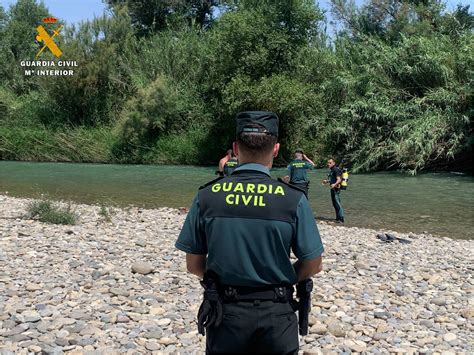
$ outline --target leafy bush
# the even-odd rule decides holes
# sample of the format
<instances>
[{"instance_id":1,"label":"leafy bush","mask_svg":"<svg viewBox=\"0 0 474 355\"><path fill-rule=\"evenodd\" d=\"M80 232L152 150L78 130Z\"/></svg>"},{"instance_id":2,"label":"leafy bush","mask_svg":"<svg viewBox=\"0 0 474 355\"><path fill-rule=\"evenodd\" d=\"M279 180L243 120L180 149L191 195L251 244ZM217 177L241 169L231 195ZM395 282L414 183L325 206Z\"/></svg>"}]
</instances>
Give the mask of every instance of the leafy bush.
<instances>
[{"instance_id":1,"label":"leafy bush","mask_svg":"<svg viewBox=\"0 0 474 355\"><path fill-rule=\"evenodd\" d=\"M160 77L144 88L139 90L136 96L127 102L117 129L118 141L114 149L115 155L119 161L135 161L145 162L149 161L157 142L165 136L185 136L196 127L204 127L209 121L208 116L204 111L204 105L198 96L191 90L183 91L178 87L172 85L165 79ZM168 163L177 161L172 154L166 154ZM186 158L187 163L192 162ZM183 141L179 138L176 142Z\"/></svg>"},{"instance_id":2,"label":"leafy bush","mask_svg":"<svg viewBox=\"0 0 474 355\"><path fill-rule=\"evenodd\" d=\"M414 37L401 39L396 48L376 38L367 38L362 42L340 41L338 50L350 54L338 71L338 78L330 77L320 84L324 105L317 135L318 140L324 142L323 152L329 155L335 155L347 164L352 164L352 171L366 171L399 168L407 169L413 172L426 168L433 162L453 159L469 146L469 117L472 111L469 103L472 99L470 83L467 79L472 71L452 60L453 53L465 63L473 60L465 56L465 50L474 39L467 37L454 43L444 34L432 38ZM447 47L451 54L446 56ZM459 75L460 69L465 74Z\"/></svg>"}]
</instances>

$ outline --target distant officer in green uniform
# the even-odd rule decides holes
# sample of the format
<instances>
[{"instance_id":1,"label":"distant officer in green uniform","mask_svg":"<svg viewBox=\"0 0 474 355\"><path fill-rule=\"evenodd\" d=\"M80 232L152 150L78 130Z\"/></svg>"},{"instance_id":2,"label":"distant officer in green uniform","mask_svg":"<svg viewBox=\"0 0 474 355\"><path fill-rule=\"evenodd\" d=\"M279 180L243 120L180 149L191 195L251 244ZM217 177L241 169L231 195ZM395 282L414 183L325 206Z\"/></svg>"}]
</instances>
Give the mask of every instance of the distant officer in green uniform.
<instances>
[{"instance_id":1,"label":"distant officer in green uniform","mask_svg":"<svg viewBox=\"0 0 474 355\"><path fill-rule=\"evenodd\" d=\"M312 170L314 166L314 162L309 159L304 153L302 149L297 149L295 152L295 156L293 161L287 166L287 176L284 177L285 181L289 181L289 183L301 189L305 192L306 197L308 197L309 184L309 180L307 174L308 170Z\"/></svg>"},{"instance_id":2,"label":"distant officer in green uniform","mask_svg":"<svg viewBox=\"0 0 474 355\"><path fill-rule=\"evenodd\" d=\"M239 165L230 176L218 178L201 187L193 202L175 246L185 252L188 271L203 279L204 295L198 314L198 329L201 334L206 333L206 353L257 353L298 354L298 325L293 297L293 285L297 284L297 293L301 305L308 293L302 285L308 285L307 280L322 270L323 245L308 201L301 190L271 178L269 171L279 150L278 135L278 117L272 112L251 111L239 113L236 118L237 129L234 150L239 158ZM290 258L291 249L298 259L293 265Z\"/></svg>"},{"instance_id":3,"label":"distant officer in green uniform","mask_svg":"<svg viewBox=\"0 0 474 355\"><path fill-rule=\"evenodd\" d=\"M218 166L218 170L216 171L216 175L223 176L224 176L224 167L227 161L228 161L234 156L235 156L231 148L226 151L226 155L221 159L220 160Z\"/></svg>"},{"instance_id":4,"label":"distant officer in green uniform","mask_svg":"<svg viewBox=\"0 0 474 355\"><path fill-rule=\"evenodd\" d=\"M231 175L238 165L238 160L236 156L235 156L233 152L232 155L230 159L224 164L224 166L223 170L224 176L228 176Z\"/></svg>"},{"instance_id":5,"label":"distant officer in green uniform","mask_svg":"<svg viewBox=\"0 0 474 355\"><path fill-rule=\"evenodd\" d=\"M332 203L336 213L336 223L344 223L344 211L342 207L340 196L341 185L342 179L342 171L337 167L334 159L330 159L327 161L327 165L330 170L327 180L323 180L323 183L329 184L331 193L331 197Z\"/></svg>"}]
</instances>

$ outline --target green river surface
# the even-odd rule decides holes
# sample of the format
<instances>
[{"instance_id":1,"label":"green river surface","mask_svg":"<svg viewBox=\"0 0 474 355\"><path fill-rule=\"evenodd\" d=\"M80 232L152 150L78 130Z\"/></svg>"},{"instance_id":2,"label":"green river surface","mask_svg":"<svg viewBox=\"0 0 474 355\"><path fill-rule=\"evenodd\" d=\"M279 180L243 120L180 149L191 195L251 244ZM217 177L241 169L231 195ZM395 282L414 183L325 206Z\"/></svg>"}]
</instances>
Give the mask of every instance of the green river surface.
<instances>
[{"instance_id":1,"label":"green river surface","mask_svg":"<svg viewBox=\"0 0 474 355\"><path fill-rule=\"evenodd\" d=\"M215 167L144 165L123 165L60 163L39 163L0 161L0 193L18 197L39 197L43 194L52 199L63 200L70 200L81 203L120 206L134 205L148 208L161 207L188 207L199 186L214 178ZM434 235L467 239L474 239L474 177L451 173L424 173L413 177L400 172L382 172L366 174L350 174L348 190L340 192L346 217L346 226L357 226L377 229L381 228L404 232L422 233L427 232ZM329 189L320 182L327 176L327 169L317 169L309 174L311 181L309 199L316 217L322 220L332 220L335 215L331 202ZM285 168L271 169L274 177L285 175Z\"/></svg>"}]
</instances>

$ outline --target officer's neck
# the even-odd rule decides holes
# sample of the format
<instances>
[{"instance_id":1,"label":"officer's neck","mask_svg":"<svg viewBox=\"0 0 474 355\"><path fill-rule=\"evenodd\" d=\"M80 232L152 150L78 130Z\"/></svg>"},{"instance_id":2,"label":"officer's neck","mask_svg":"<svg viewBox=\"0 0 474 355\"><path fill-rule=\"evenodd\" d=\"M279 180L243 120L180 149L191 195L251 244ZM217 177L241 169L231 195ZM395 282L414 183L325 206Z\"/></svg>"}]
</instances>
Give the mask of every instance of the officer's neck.
<instances>
[{"instance_id":1,"label":"officer's neck","mask_svg":"<svg viewBox=\"0 0 474 355\"><path fill-rule=\"evenodd\" d=\"M239 165L251 163L258 164L265 166L269 169L271 169L273 163L273 159L272 157L268 158L262 158L258 159L252 158L248 158L243 156L239 156Z\"/></svg>"}]
</instances>

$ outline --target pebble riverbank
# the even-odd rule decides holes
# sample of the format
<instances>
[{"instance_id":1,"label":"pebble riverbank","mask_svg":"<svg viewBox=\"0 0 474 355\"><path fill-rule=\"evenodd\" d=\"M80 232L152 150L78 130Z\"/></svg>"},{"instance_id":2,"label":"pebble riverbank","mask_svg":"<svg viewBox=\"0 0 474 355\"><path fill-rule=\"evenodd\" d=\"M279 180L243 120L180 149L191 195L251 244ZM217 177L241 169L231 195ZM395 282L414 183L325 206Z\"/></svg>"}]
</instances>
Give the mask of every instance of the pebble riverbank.
<instances>
[{"instance_id":1,"label":"pebble riverbank","mask_svg":"<svg viewBox=\"0 0 474 355\"><path fill-rule=\"evenodd\" d=\"M45 353L49 354L182 353L203 353L205 339L197 334L195 316L200 303L201 291L197 278L186 273L184 255L173 247L186 213L175 209L142 209L134 207L114 210L110 221L105 221L98 206L77 205L73 207L80 216L79 224L72 226L50 225L23 218L29 200L0 196L0 354ZM474 354L474 241L439 238L427 235L393 234L411 240L412 244L386 243L375 238L378 231L329 225L323 222L319 226L325 248L324 271L315 278L309 335L301 339L301 354L372 353Z\"/></svg>"}]
</instances>

